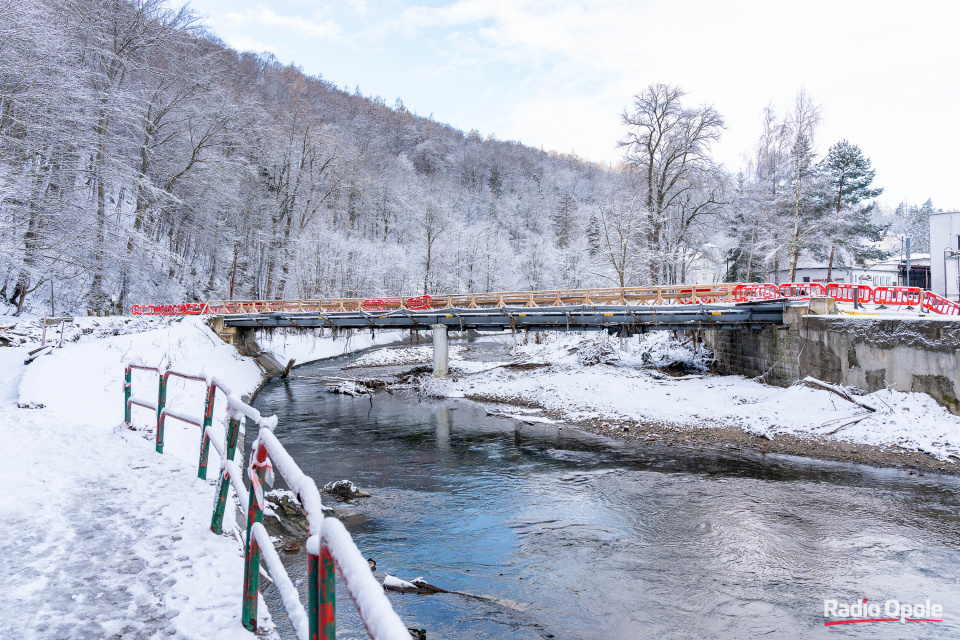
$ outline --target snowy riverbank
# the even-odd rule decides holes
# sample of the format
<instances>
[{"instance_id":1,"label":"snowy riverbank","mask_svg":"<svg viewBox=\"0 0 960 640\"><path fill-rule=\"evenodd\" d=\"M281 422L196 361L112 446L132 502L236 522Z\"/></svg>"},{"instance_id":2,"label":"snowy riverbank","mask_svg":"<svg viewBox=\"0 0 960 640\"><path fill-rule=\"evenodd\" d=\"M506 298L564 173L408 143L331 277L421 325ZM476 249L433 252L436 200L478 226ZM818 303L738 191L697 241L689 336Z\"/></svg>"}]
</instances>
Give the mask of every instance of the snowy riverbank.
<instances>
[{"instance_id":1,"label":"snowy riverbank","mask_svg":"<svg viewBox=\"0 0 960 640\"><path fill-rule=\"evenodd\" d=\"M205 482L196 477L199 434L196 427L167 422L165 455L154 452L155 419L147 409L134 408L135 431L123 426L123 369L130 362L216 376L239 394L250 394L263 379L258 365L218 339L198 318L182 319L79 318L66 330L63 346L25 366L27 352L39 346L40 324L36 321L0 321L0 332L16 346L0 348L0 420L6 475L16 480L0 498L0 519L6 526L0 549L10 571L0 590L0 636L24 638L174 637L187 638L254 638L239 623L243 557L235 537L214 535L209 529L215 472ZM298 334L280 334L262 347L302 363L396 340L388 333L376 336L354 335L349 341ZM171 379L167 407L201 413L203 385ZM157 374L134 374L133 396L156 401ZM211 468L220 466L215 451L211 452ZM47 341L60 337L48 329ZM216 416L224 412L218 401ZM267 615L261 625L271 627Z\"/></svg>"},{"instance_id":2,"label":"snowy riverbank","mask_svg":"<svg viewBox=\"0 0 960 640\"><path fill-rule=\"evenodd\" d=\"M951 414L925 394L883 390L858 398L878 409L872 413L827 391L797 385L784 390L737 376L719 376L706 373L709 355L695 351L692 344L682 345L666 331L632 338L621 352L618 340L596 335L546 334L544 343L520 345L512 349L513 365L471 363L447 380L424 379L422 389L427 394L442 397L461 397L540 407L552 417L574 422L594 431L620 437L681 444L726 444L794 454L886 464L912 463L918 452L930 457L923 466L956 472L960 470L960 417ZM899 454L900 460L882 460L884 454ZM670 367L672 376L660 369Z\"/></svg>"}]
</instances>

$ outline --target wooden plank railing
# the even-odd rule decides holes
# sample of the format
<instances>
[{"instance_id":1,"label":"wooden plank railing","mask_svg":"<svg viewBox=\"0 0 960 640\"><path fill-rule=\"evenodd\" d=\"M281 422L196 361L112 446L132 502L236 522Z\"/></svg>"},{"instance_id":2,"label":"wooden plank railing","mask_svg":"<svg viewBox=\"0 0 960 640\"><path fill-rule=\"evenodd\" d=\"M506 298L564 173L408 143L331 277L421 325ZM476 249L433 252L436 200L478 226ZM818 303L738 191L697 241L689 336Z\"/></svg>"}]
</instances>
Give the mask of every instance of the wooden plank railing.
<instances>
[{"instance_id":1,"label":"wooden plank railing","mask_svg":"<svg viewBox=\"0 0 960 640\"><path fill-rule=\"evenodd\" d=\"M283 312L380 312L424 307L424 300L430 301L429 308L476 308L510 306L536 307L574 305L643 305L688 304L737 301L737 283L720 284L674 285L669 286L498 292L469 294L441 294L430 296L378 298L376 311L371 310L371 300L362 298L342 298L299 300L268 300L210 301L207 306L210 314L237 314Z\"/></svg>"}]
</instances>

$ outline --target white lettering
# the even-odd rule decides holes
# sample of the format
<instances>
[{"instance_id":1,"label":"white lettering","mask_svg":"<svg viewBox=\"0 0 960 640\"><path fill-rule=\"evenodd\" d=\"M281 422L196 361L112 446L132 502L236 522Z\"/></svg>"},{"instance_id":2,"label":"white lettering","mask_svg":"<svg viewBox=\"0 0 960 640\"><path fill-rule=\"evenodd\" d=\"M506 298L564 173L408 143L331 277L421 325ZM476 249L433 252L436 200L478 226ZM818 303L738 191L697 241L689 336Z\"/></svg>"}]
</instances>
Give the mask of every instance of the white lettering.
<instances>
[{"instance_id":1,"label":"white lettering","mask_svg":"<svg viewBox=\"0 0 960 640\"><path fill-rule=\"evenodd\" d=\"M942 605L938 604L934 604L930 609L930 613L931 617L936 618L941 618L942 616L943 609Z\"/></svg>"},{"instance_id":2,"label":"white lettering","mask_svg":"<svg viewBox=\"0 0 960 640\"><path fill-rule=\"evenodd\" d=\"M850 613L849 612L849 605L845 604L840 604L837 611L837 615L840 617L849 617Z\"/></svg>"},{"instance_id":3,"label":"white lettering","mask_svg":"<svg viewBox=\"0 0 960 640\"><path fill-rule=\"evenodd\" d=\"M915 604L913 607L913 613L914 617L926 617L928 614L926 607L922 604Z\"/></svg>"},{"instance_id":4,"label":"white lettering","mask_svg":"<svg viewBox=\"0 0 960 640\"><path fill-rule=\"evenodd\" d=\"M881 608L879 604L874 603L868 606L868 611L867 615L874 618L879 616Z\"/></svg>"},{"instance_id":5,"label":"white lettering","mask_svg":"<svg viewBox=\"0 0 960 640\"><path fill-rule=\"evenodd\" d=\"M837 615L836 611L838 603L838 600L826 599L824 601L824 617L835 616Z\"/></svg>"},{"instance_id":6,"label":"white lettering","mask_svg":"<svg viewBox=\"0 0 960 640\"><path fill-rule=\"evenodd\" d=\"M905 623L907 617L912 617L913 609L911 605L905 603L900 606L900 619L901 623Z\"/></svg>"},{"instance_id":7,"label":"white lettering","mask_svg":"<svg viewBox=\"0 0 960 640\"><path fill-rule=\"evenodd\" d=\"M886 615L890 617L899 617L900 604L898 600L889 600L885 602L884 610Z\"/></svg>"}]
</instances>

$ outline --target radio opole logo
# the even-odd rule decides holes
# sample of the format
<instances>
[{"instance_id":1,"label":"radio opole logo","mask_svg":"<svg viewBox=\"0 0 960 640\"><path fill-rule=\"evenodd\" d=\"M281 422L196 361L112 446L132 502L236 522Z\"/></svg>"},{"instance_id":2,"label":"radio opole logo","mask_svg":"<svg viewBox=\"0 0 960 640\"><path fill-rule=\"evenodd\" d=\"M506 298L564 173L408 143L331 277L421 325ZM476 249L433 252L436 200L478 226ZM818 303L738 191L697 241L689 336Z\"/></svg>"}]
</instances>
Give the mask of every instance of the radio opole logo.
<instances>
[{"instance_id":1,"label":"radio opole logo","mask_svg":"<svg viewBox=\"0 0 960 640\"><path fill-rule=\"evenodd\" d=\"M903 623L912 622L942 622L943 606L938 603L933 603L928 599L920 603L902 603L895 599L891 599L882 604L877 602L871 603L866 597L853 603L843 603L835 599L824 599L824 617L829 619L823 623L827 626L862 623L897 622Z\"/></svg>"}]
</instances>

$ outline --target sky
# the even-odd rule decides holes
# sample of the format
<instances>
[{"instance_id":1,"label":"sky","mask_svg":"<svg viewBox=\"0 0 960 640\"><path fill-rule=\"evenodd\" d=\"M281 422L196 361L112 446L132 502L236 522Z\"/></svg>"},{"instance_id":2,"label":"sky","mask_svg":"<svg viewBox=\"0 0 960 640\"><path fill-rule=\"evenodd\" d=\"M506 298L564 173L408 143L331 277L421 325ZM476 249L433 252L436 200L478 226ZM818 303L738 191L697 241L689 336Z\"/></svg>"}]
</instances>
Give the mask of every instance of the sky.
<instances>
[{"instance_id":1,"label":"sky","mask_svg":"<svg viewBox=\"0 0 960 640\"><path fill-rule=\"evenodd\" d=\"M625 132L619 118L635 96L653 82L682 86L688 106L711 104L725 117L726 131L714 148L715 157L733 171L740 169L759 135L762 110L769 105L784 113L802 88L822 107L823 122L815 141L820 156L843 138L859 146L877 171L874 185L885 189L879 201L891 207L904 200L917 205L931 198L938 209L960 209L960 128L960 2L912 0L687 0L680 2L637 0L469 0L402 2L395 0L287 0L281 3L246 0L192 0L189 5L205 17L206 27L235 49L273 53L281 62L297 64L307 73L370 96L381 96L391 107L399 97L410 111L456 127L606 163L616 163L622 155L615 145Z\"/></svg>"}]
</instances>

